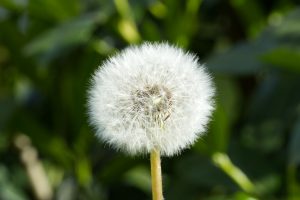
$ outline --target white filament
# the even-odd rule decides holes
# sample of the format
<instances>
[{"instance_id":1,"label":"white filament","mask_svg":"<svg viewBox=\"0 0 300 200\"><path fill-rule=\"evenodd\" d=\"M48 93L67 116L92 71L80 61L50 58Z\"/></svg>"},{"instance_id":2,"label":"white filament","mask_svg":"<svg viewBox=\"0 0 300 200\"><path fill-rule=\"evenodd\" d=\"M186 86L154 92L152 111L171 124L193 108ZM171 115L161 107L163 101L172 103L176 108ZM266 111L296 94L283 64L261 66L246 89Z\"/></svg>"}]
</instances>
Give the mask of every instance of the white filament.
<instances>
[{"instance_id":1,"label":"white filament","mask_svg":"<svg viewBox=\"0 0 300 200\"><path fill-rule=\"evenodd\" d=\"M147 153L154 149L158 149L162 155L169 156L180 153L184 149L190 146L205 130L213 109L213 102L214 88L210 77L206 72L204 66L200 64L195 56L185 52L178 48L165 43L161 44L157 43L144 43L143 45L130 47L122 51L102 64L94 74L89 92L88 103L90 120L92 125L96 128L98 137L116 148L132 154Z\"/></svg>"}]
</instances>

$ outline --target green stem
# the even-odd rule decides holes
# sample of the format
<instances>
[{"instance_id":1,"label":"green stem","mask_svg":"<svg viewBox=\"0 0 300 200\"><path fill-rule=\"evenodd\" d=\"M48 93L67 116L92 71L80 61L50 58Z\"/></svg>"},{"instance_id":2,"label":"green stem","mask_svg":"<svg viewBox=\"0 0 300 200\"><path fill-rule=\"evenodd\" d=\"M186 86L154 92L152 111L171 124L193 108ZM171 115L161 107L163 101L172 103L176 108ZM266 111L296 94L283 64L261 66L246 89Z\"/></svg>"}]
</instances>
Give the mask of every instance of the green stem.
<instances>
[{"instance_id":1,"label":"green stem","mask_svg":"<svg viewBox=\"0 0 300 200\"><path fill-rule=\"evenodd\" d=\"M153 150L151 153L150 158L151 166L151 170L152 188L152 199L155 200L163 200L162 183L161 167L160 154L158 150Z\"/></svg>"},{"instance_id":2,"label":"green stem","mask_svg":"<svg viewBox=\"0 0 300 200\"><path fill-rule=\"evenodd\" d=\"M246 175L245 173L244 173L237 167L232 163L230 159L226 154L218 152L219 153L214 153L212 159L216 166L217 166L223 170L232 180L236 182L236 184L240 186L244 191L250 194L254 194L254 185L249 179Z\"/></svg>"}]
</instances>

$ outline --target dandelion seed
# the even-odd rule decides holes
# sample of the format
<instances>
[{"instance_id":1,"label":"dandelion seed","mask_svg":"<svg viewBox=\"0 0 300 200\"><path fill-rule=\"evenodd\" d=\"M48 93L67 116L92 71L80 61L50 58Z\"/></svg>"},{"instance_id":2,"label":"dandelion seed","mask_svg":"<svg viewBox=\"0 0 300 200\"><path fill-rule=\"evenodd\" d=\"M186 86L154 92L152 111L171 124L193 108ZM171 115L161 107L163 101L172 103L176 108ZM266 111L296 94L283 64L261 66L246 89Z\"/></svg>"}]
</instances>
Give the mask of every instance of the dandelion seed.
<instances>
[{"instance_id":1,"label":"dandelion seed","mask_svg":"<svg viewBox=\"0 0 300 200\"><path fill-rule=\"evenodd\" d=\"M203 133L211 115L213 108L213 102L214 88L210 77L207 73L204 67L193 54L187 53L180 49L165 43L161 44L157 43L146 43L139 46L133 46L126 49L104 62L94 74L89 92L88 103L89 113L91 124L96 128L98 137L115 148L133 154L149 153L157 149L162 155L169 156L180 153L183 149L187 148L194 143L197 138Z\"/></svg>"}]
</instances>

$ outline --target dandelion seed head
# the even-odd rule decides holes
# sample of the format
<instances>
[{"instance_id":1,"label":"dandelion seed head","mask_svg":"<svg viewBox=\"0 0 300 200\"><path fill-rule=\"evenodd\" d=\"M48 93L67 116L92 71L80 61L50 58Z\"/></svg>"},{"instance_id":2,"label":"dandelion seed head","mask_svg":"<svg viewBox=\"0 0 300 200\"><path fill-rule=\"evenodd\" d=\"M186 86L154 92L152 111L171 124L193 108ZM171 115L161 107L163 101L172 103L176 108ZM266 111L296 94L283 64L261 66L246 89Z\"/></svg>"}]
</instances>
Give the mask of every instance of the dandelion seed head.
<instances>
[{"instance_id":1,"label":"dandelion seed head","mask_svg":"<svg viewBox=\"0 0 300 200\"><path fill-rule=\"evenodd\" d=\"M165 43L145 43L140 46L134 46L127 48L104 62L94 74L89 92L88 103L89 115L91 124L96 128L96 135L102 140L117 149L133 154L149 153L154 149L159 150L162 155L169 156L180 153L183 149L187 148L195 142L197 138L203 134L205 130L213 109L213 102L214 88L210 77L204 68L193 54L187 53L180 49Z\"/></svg>"}]
</instances>

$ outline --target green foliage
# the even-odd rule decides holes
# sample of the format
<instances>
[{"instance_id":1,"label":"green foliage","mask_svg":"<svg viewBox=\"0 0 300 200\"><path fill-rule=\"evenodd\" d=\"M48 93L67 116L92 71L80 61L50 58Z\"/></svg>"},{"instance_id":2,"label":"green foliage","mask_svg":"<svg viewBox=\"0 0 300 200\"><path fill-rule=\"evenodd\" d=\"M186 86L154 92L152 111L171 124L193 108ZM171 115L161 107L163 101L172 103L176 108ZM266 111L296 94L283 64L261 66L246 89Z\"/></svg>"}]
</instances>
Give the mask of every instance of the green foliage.
<instances>
[{"instance_id":1,"label":"green foliage","mask_svg":"<svg viewBox=\"0 0 300 200\"><path fill-rule=\"evenodd\" d=\"M39 160L43 165L54 193L54 199L68 200L79 199L151 199L149 167L149 160L146 156L133 158L112 150L106 145L97 140L87 122L86 95L90 76L103 60L124 47L144 41L169 41L197 54L206 65L214 78L217 88L216 109L206 134L189 150L174 158L163 158L164 188L165 198L174 200L191 199L221 200L284 199L295 200L300 199L300 181L299 177L300 155L300 11L296 0L257 1L235 0L226 1L216 0L159 1L155 0L103 0L99 1L69 0L0 0L0 199L9 200L20 200L33 199L35 194L19 151L15 144L15 136L21 132L29 137L33 147L37 150Z\"/></svg>"}]
</instances>

